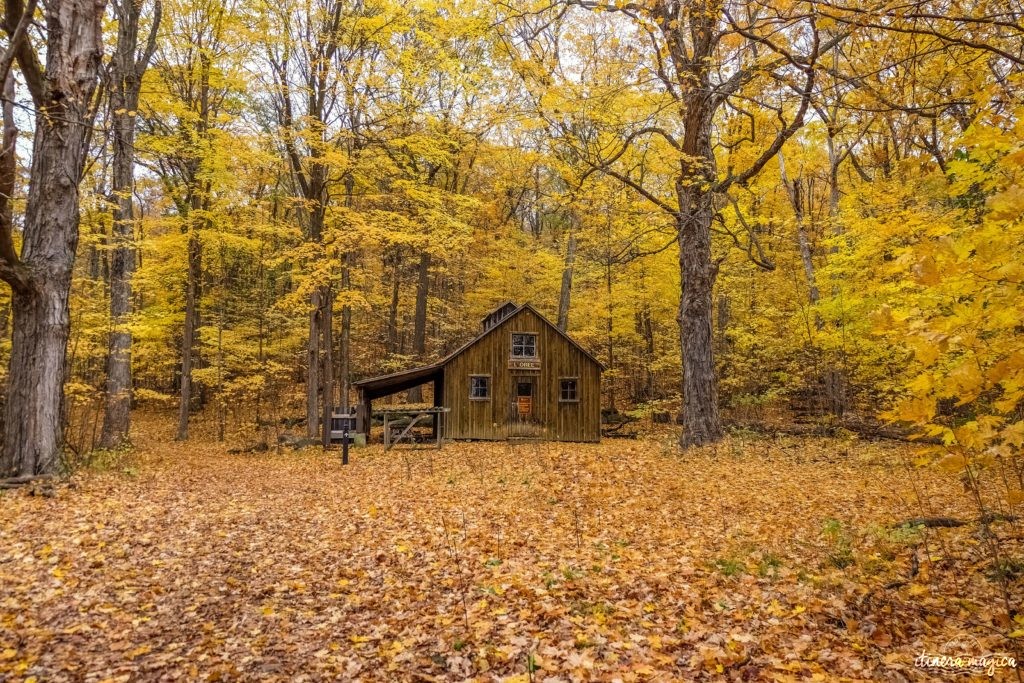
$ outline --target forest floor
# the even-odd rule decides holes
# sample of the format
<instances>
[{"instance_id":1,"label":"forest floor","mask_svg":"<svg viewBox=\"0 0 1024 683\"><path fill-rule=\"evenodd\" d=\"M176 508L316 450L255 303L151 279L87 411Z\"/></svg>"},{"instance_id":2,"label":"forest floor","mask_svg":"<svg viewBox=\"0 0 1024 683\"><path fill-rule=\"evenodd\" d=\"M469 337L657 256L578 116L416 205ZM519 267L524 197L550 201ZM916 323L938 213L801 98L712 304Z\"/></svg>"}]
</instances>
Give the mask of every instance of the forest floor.
<instances>
[{"instance_id":1,"label":"forest floor","mask_svg":"<svg viewBox=\"0 0 1024 683\"><path fill-rule=\"evenodd\" d=\"M166 426L142 425L134 453L104 456L48 496L9 490L0 499L0 681L39 680L654 680L931 680L934 675L915 668L915 657L949 645L1000 650L997 585L986 577L975 525L954 529L899 529L893 522L928 515L973 516L956 478L909 464L909 446L820 439L732 437L716 447L679 454L668 437L574 444L450 444L442 450L383 452L379 446L354 451L350 466L315 449L235 456L214 442L173 443Z\"/></svg>"}]
</instances>

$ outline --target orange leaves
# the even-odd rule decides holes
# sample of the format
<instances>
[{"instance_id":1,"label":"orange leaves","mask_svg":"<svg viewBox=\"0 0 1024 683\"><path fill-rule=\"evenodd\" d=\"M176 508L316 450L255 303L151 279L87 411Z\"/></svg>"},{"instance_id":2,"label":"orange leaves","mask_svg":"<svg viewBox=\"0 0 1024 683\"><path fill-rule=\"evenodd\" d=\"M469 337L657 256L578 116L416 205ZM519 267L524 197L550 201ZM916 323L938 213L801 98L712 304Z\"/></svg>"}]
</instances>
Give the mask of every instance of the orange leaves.
<instances>
[{"instance_id":1,"label":"orange leaves","mask_svg":"<svg viewBox=\"0 0 1024 683\"><path fill-rule=\"evenodd\" d=\"M895 339L904 337L920 365L903 384L907 394L886 417L917 425L928 436L942 436L944 443L955 449L937 461L940 469L957 473L969 464L978 468L992 467L999 458L1012 457L1024 444L1024 429L1017 423L1005 425L1006 417L1015 413L1024 399L1024 355L1020 350L1019 331L1024 323L1024 309L1020 304L1021 263L1019 253L1024 244L1024 224L1020 221L1024 200L1021 189L1022 147L1019 139L1009 136L994 123L980 120L963 135L964 153L950 164L947 193L966 198L982 187L987 195L984 210L974 217L956 215L948 227L928 231L935 239L913 241L904 253L919 289L904 291L903 301L886 310L884 330ZM952 405L939 414L936 401L948 398Z\"/></svg>"},{"instance_id":2,"label":"orange leaves","mask_svg":"<svg viewBox=\"0 0 1024 683\"><path fill-rule=\"evenodd\" d=\"M905 400L899 403L895 409L890 414L894 419L915 424L928 423L935 414L936 408L936 400L933 398L926 397Z\"/></svg>"},{"instance_id":3,"label":"orange leaves","mask_svg":"<svg viewBox=\"0 0 1024 683\"><path fill-rule=\"evenodd\" d=\"M872 677L881 673L878 657L895 652L912 660L909 630L920 620L898 605L870 606L866 594L884 594L881 584L906 575L909 546L869 536L906 514L906 503L891 493L907 487L890 451L875 445L844 445L851 457L836 457L836 442L782 440L734 442L679 457L656 442L611 442L596 446L461 444L398 458L375 447L358 450L344 472L334 457L303 453L238 460L214 446L159 444L139 462L139 476L107 475L85 478L43 509L29 496L4 499L0 552L0 676L59 678L65 664L103 676L244 678L309 676L322 679L404 680L414 671L424 680L660 680ZM906 601L936 600L935 571L925 560L913 586L900 592ZM932 469L918 471L923 489L936 506L950 504ZM828 520L839 520L830 534L821 533ZM830 559L845 553L841 569Z\"/></svg>"},{"instance_id":4,"label":"orange leaves","mask_svg":"<svg viewBox=\"0 0 1024 683\"><path fill-rule=\"evenodd\" d=\"M960 471L967 466L967 460L962 454L949 453L942 457L937 463L938 468L946 472L955 473Z\"/></svg>"}]
</instances>

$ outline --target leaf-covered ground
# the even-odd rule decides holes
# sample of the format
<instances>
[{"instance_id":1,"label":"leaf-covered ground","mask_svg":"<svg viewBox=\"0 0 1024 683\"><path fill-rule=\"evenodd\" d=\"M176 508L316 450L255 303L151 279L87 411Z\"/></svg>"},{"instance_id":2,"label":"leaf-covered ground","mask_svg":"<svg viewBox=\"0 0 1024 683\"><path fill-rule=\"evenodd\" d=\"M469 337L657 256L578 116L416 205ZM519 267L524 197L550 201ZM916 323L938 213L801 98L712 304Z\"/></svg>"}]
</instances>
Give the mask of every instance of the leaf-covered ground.
<instances>
[{"instance_id":1,"label":"leaf-covered ground","mask_svg":"<svg viewBox=\"0 0 1024 683\"><path fill-rule=\"evenodd\" d=\"M827 440L733 439L713 449L679 455L665 440L607 441L601 445L453 443L441 451L382 452L379 446L356 451L348 468L318 450L233 456L218 444L141 442L135 455L77 475L52 498L8 491L0 500L0 680L333 680L648 680L713 679L757 680L928 679L912 665L916 655L968 632L986 641L998 606L975 549L977 527L923 531L893 530L892 521L938 513L969 517L960 492L938 473L908 466L901 448Z\"/></svg>"}]
</instances>

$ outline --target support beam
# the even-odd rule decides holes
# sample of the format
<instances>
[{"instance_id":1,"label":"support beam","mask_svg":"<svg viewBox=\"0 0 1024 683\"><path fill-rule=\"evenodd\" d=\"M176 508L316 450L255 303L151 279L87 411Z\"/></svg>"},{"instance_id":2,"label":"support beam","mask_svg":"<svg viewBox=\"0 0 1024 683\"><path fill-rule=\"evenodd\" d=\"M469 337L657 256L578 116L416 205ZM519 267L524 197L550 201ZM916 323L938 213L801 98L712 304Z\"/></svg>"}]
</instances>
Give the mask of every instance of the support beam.
<instances>
[{"instance_id":1,"label":"support beam","mask_svg":"<svg viewBox=\"0 0 1024 683\"><path fill-rule=\"evenodd\" d=\"M361 389L358 392L358 404L356 412L356 432L366 435L368 440L372 420L371 405L371 401L367 394L368 393Z\"/></svg>"}]
</instances>

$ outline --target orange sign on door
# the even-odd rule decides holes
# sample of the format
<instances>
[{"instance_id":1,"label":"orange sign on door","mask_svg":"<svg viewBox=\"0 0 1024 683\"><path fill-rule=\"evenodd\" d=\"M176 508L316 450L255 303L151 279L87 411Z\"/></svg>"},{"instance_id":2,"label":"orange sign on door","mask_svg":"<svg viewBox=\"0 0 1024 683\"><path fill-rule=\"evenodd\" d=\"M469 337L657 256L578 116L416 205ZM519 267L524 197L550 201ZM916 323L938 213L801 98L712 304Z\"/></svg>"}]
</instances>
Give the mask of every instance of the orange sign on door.
<instances>
[{"instance_id":1,"label":"orange sign on door","mask_svg":"<svg viewBox=\"0 0 1024 683\"><path fill-rule=\"evenodd\" d=\"M518 415L525 416L531 414L532 404L532 396L518 396L517 401Z\"/></svg>"}]
</instances>

